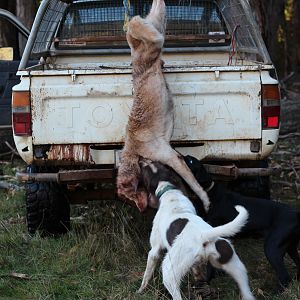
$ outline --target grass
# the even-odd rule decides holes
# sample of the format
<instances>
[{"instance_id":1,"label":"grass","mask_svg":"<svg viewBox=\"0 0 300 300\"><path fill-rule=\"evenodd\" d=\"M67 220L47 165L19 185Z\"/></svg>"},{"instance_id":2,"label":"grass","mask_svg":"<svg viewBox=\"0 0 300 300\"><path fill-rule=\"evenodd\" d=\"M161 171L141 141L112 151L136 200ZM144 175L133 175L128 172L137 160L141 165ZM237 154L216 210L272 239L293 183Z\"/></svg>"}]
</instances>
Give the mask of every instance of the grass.
<instances>
[{"instance_id":1,"label":"grass","mask_svg":"<svg viewBox=\"0 0 300 300\"><path fill-rule=\"evenodd\" d=\"M131 300L170 299L162 284L160 270L156 271L150 286L142 296L135 293L139 287L145 267L149 245L148 241L153 214L141 215L134 209L120 203L104 202L91 203L87 206L72 206L72 231L66 235L58 238L42 238L37 235L32 238L28 237L25 221L25 208L24 193L0 190L0 299L84 299ZM274 273L264 257L262 240L254 239L235 240L235 248L248 269L251 287L257 299L300 299L300 291L298 283L294 281L286 292L276 297L272 294L276 284ZM211 283L219 295L219 299L239 299L239 290L229 275L220 275ZM191 291L187 287L190 281L189 276L182 284L186 300ZM14 170L10 166L4 167L0 166L4 174L13 174ZM291 274L296 274L295 266L287 259L288 266ZM289 192L283 191L288 196L288 200L295 199L295 191L291 190Z\"/></svg>"}]
</instances>

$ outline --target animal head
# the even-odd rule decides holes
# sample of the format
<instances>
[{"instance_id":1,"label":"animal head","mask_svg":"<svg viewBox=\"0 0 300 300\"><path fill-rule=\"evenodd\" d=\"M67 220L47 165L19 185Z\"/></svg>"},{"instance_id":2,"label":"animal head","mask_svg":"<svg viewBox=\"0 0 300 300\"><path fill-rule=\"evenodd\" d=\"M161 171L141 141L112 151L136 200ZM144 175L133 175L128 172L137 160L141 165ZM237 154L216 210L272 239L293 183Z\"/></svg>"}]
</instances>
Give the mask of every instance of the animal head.
<instances>
[{"instance_id":1,"label":"animal head","mask_svg":"<svg viewBox=\"0 0 300 300\"><path fill-rule=\"evenodd\" d=\"M156 208L158 207L159 203L158 199L155 195L155 191L160 181L165 181L169 182L174 185L180 189L185 193L185 189L184 184L180 176L171 168L156 161L155 162L145 159L141 159L139 163L140 163L141 173L141 179L142 183L149 194L148 201L149 206Z\"/></svg>"},{"instance_id":2,"label":"animal head","mask_svg":"<svg viewBox=\"0 0 300 300\"><path fill-rule=\"evenodd\" d=\"M148 199L147 194L144 189L139 187L139 182L136 174L134 173L130 174L122 173L122 172L118 175L117 180L117 192L118 196L126 201L130 200L131 202L132 200L141 212L145 210L147 208L148 202L147 197Z\"/></svg>"},{"instance_id":3,"label":"animal head","mask_svg":"<svg viewBox=\"0 0 300 300\"><path fill-rule=\"evenodd\" d=\"M206 170L202 163L199 160L192 156L188 155L186 156L184 156L184 158L185 162L192 172L199 184L205 189L209 188L212 182L212 179L210 175Z\"/></svg>"}]
</instances>

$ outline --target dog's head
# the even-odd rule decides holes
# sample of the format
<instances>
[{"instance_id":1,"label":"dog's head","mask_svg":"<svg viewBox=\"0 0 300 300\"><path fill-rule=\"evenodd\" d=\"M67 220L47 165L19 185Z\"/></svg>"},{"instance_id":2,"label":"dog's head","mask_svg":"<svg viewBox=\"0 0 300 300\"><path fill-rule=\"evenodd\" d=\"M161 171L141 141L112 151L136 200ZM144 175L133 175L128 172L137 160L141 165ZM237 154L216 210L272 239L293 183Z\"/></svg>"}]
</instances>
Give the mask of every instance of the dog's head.
<instances>
[{"instance_id":1,"label":"dog's head","mask_svg":"<svg viewBox=\"0 0 300 300\"><path fill-rule=\"evenodd\" d=\"M159 202L155 194L156 189L160 181L165 181L169 182L180 189L185 192L184 184L180 176L174 171L169 167L158 162L153 162L149 160L145 159L141 159L140 161L141 175L141 179L142 183L147 191L149 195L148 202L149 206L156 208L159 206Z\"/></svg>"},{"instance_id":2,"label":"dog's head","mask_svg":"<svg viewBox=\"0 0 300 300\"><path fill-rule=\"evenodd\" d=\"M211 186L212 180L211 176L210 175L206 170L201 162L193 156L187 155L188 156L184 156L184 158L185 162L192 172L199 184L205 189L209 188Z\"/></svg>"}]
</instances>

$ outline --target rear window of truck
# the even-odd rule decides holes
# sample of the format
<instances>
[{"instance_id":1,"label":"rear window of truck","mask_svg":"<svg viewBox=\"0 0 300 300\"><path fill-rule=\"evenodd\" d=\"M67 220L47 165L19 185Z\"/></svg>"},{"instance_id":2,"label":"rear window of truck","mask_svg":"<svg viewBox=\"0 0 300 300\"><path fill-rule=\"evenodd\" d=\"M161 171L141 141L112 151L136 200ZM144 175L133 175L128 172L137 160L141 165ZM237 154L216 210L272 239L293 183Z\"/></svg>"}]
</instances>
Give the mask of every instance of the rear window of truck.
<instances>
[{"instance_id":1,"label":"rear window of truck","mask_svg":"<svg viewBox=\"0 0 300 300\"><path fill-rule=\"evenodd\" d=\"M146 16L151 7L152 0L134 0L128 1L118 0L102 1L77 1L67 7L60 28L56 37L55 42L56 47L60 49L74 48L78 47L83 48L113 48L128 47L126 40L124 29L126 22L126 17L132 17L136 15ZM230 42L230 37L224 21L215 1L197 0L166 0L167 17L168 21L167 25L165 47L204 46L221 45L228 45Z\"/></svg>"}]
</instances>

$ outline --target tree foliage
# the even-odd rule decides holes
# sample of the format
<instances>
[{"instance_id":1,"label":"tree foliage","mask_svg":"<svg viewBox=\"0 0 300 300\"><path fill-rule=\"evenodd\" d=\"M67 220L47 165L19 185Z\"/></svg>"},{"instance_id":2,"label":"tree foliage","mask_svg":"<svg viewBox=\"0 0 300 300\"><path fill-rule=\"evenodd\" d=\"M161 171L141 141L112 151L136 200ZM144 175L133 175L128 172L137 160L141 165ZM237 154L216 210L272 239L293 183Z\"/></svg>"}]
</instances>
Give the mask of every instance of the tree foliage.
<instances>
[{"instance_id":1,"label":"tree foliage","mask_svg":"<svg viewBox=\"0 0 300 300\"><path fill-rule=\"evenodd\" d=\"M272 59L277 68L280 77L285 77L292 72L299 71L300 65L300 36L299 32L300 26L300 5L299 0L251 0L251 4L256 15L256 19L259 20L259 24L264 39Z\"/></svg>"}]
</instances>

